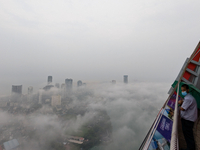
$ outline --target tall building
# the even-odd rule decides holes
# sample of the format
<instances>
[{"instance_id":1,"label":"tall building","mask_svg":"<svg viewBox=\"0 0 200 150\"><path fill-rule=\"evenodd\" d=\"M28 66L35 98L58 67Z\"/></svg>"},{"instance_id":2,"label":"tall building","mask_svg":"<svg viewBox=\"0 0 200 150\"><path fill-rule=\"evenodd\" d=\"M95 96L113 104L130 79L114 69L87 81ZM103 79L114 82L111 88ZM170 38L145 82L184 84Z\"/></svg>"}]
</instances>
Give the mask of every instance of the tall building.
<instances>
[{"instance_id":1,"label":"tall building","mask_svg":"<svg viewBox=\"0 0 200 150\"><path fill-rule=\"evenodd\" d=\"M64 89L65 87L65 83L62 83L61 85L61 89Z\"/></svg>"},{"instance_id":2,"label":"tall building","mask_svg":"<svg viewBox=\"0 0 200 150\"><path fill-rule=\"evenodd\" d=\"M82 81L80 79L77 83L78 88L79 87L82 86Z\"/></svg>"},{"instance_id":3,"label":"tall building","mask_svg":"<svg viewBox=\"0 0 200 150\"><path fill-rule=\"evenodd\" d=\"M58 83L56 83L55 86L56 88L60 88L60 84Z\"/></svg>"},{"instance_id":4,"label":"tall building","mask_svg":"<svg viewBox=\"0 0 200 150\"><path fill-rule=\"evenodd\" d=\"M53 86L54 88L54 85L52 85L52 76L48 76L47 83L47 84L43 89L46 91L50 90Z\"/></svg>"},{"instance_id":5,"label":"tall building","mask_svg":"<svg viewBox=\"0 0 200 150\"><path fill-rule=\"evenodd\" d=\"M13 139L11 140L3 143L3 145L5 150L18 149L19 145L20 145L18 141L16 140L18 139Z\"/></svg>"},{"instance_id":6,"label":"tall building","mask_svg":"<svg viewBox=\"0 0 200 150\"><path fill-rule=\"evenodd\" d=\"M50 84L52 83L52 76L48 76L47 83Z\"/></svg>"},{"instance_id":7,"label":"tall building","mask_svg":"<svg viewBox=\"0 0 200 150\"><path fill-rule=\"evenodd\" d=\"M127 85L128 81L128 75L124 75L124 83L126 83Z\"/></svg>"},{"instance_id":8,"label":"tall building","mask_svg":"<svg viewBox=\"0 0 200 150\"><path fill-rule=\"evenodd\" d=\"M39 97L39 104L43 103L42 102L42 96L43 90L41 88L39 91L39 95L38 93Z\"/></svg>"},{"instance_id":9,"label":"tall building","mask_svg":"<svg viewBox=\"0 0 200 150\"><path fill-rule=\"evenodd\" d=\"M33 92L33 87L31 86L29 87L28 88L28 94L32 94Z\"/></svg>"},{"instance_id":10,"label":"tall building","mask_svg":"<svg viewBox=\"0 0 200 150\"><path fill-rule=\"evenodd\" d=\"M30 86L29 85L28 90L27 100L30 101L33 99L33 94L32 96L33 92L33 88L34 87Z\"/></svg>"},{"instance_id":11,"label":"tall building","mask_svg":"<svg viewBox=\"0 0 200 150\"><path fill-rule=\"evenodd\" d=\"M65 82L66 88L72 88L72 86L73 80L71 79L65 79Z\"/></svg>"},{"instance_id":12,"label":"tall building","mask_svg":"<svg viewBox=\"0 0 200 150\"><path fill-rule=\"evenodd\" d=\"M12 93L15 94L13 93L18 94L22 94L22 85L12 85Z\"/></svg>"},{"instance_id":13,"label":"tall building","mask_svg":"<svg viewBox=\"0 0 200 150\"><path fill-rule=\"evenodd\" d=\"M51 106L58 106L56 105L60 106L61 104L61 96L59 95L53 95L52 98L51 102Z\"/></svg>"},{"instance_id":14,"label":"tall building","mask_svg":"<svg viewBox=\"0 0 200 150\"><path fill-rule=\"evenodd\" d=\"M112 84L116 84L116 80L112 80Z\"/></svg>"}]
</instances>

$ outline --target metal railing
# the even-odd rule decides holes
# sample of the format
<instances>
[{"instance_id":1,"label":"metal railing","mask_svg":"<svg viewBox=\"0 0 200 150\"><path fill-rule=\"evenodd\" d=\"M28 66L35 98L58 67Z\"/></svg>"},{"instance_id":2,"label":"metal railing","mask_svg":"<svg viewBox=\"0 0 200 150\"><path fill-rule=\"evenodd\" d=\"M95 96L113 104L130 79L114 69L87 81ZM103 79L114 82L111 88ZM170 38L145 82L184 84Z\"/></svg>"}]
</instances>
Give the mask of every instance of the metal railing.
<instances>
[{"instance_id":1,"label":"metal railing","mask_svg":"<svg viewBox=\"0 0 200 150\"><path fill-rule=\"evenodd\" d=\"M179 91L179 84L180 84L178 81L178 86L177 91L176 100L174 112L174 116L172 129L171 138L170 150L177 150L179 149L178 136L178 105Z\"/></svg>"}]
</instances>

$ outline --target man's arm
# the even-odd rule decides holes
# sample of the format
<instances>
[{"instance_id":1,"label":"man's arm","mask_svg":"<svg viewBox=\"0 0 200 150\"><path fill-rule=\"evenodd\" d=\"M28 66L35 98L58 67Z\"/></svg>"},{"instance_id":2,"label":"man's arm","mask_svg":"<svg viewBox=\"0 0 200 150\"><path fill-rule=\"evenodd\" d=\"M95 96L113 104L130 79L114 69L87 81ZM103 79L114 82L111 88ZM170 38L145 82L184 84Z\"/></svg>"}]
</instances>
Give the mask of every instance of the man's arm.
<instances>
[{"instance_id":1,"label":"man's arm","mask_svg":"<svg viewBox=\"0 0 200 150\"><path fill-rule=\"evenodd\" d=\"M181 100L178 101L179 106L181 106L183 103L184 102L182 98ZM180 107L181 112L182 111L184 111L186 110L182 107Z\"/></svg>"},{"instance_id":2,"label":"man's arm","mask_svg":"<svg viewBox=\"0 0 200 150\"><path fill-rule=\"evenodd\" d=\"M192 104L192 100L190 99L185 99L180 109L183 111L187 110L190 106Z\"/></svg>"},{"instance_id":3,"label":"man's arm","mask_svg":"<svg viewBox=\"0 0 200 150\"><path fill-rule=\"evenodd\" d=\"M181 111L185 111L185 109L181 107L180 108Z\"/></svg>"}]
</instances>

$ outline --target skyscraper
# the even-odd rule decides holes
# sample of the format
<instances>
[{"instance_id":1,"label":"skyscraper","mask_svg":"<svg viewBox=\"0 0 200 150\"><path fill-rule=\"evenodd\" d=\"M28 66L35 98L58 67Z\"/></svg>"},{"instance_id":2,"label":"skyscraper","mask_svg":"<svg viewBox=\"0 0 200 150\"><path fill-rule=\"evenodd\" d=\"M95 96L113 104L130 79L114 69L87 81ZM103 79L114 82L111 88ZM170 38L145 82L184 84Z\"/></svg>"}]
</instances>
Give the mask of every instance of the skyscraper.
<instances>
[{"instance_id":1,"label":"skyscraper","mask_svg":"<svg viewBox=\"0 0 200 150\"><path fill-rule=\"evenodd\" d=\"M43 103L42 102L42 96L43 90L41 88L39 91L38 97L39 95L39 104Z\"/></svg>"},{"instance_id":2,"label":"skyscraper","mask_svg":"<svg viewBox=\"0 0 200 150\"><path fill-rule=\"evenodd\" d=\"M126 83L127 85L128 81L128 75L124 75L124 83Z\"/></svg>"},{"instance_id":3,"label":"skyscraper","mask_svg":"<svg viewBox=\"0 0 200 150\"><path fill-rule=\"evenodd\" d=\"M78 88L79 87L82 86L82 81L80 79L77 83Z\"/></svg>"},{"instance_id":4,"label":"skyscraper","mask_svg":"<svg viewBox=\"0 0 200 150\"><path fill-rule=\"evenodd\" d=\"M72 86L73 80L71 79L65 79L65 82L66 88L72 88Z\"/></svg>"},{"instance_id":5,"label":"skyscraper","mask_svg":"<svg viewBox=\"0 0 200 150\"><path fill-rule=\"evenodd\" d=\"M112 80L112 84L116 84L116 80Z\"/></svg>"},{"instance_id":6,"label":"skyscraper","mask_svg":"<svg viewBox=\"0 0 200 150\"><path fill-rule=\"evenodd\" d=\"M48 76L48 78L47 83L50 84L52 83L52 76Z\"/></svg>"},{"instance_id":7,"label":"skyscraper","mask_svg":"<svg viewBox=\"0 0 200 150\"><path fill-rule=\"evenodd\" d=\"M53 85L52 84L52 76L48 76L47 83L47 85L43 88L45 91L49 90L53 87L55 86Z\"/></svg>"},{"instance_id":8,"label":"skyscraper","mask_svg":"<svg viewBox=\"0 0 200 150\"><path fill-rule=\"evenodd\" d=\"M32 94L33 92L33 87L31 86L29 87L28 88L28 94Z\"/></svg>"},{"instance_id":9,"label":"skyscraper","mask_svg":"<svg viewBox=\"0 0 200 150\"><path fill-rule=\"evenodd\" d=\"M12 93L15 94L20 94L21 96L22 92L22 85L12 85Z\"/></svg>"},{"instance_id":10,"label":"skyscraper","mask_svg":"<svg viewBox=\"0 0 200 150\"><path fill-rule=\"evenodd\" d=\"M58 83L56 83L55 86L56 88L60 88L60 84Z\"/></svg>"},{"instance_id":11,"label":"skyscraper","mask_svg":"<svg viewBox=\"0 0 200 150\"><path fill-rule=\"evenodd\" d=\"M63 84L62 82L61 87L61 89L64 89L66 87L64 82Z\"/></svg>"},{"instance_id":12,"label":"skyscraper","mask_svg":"<svg viewBox=\"0 0 200 150\"><path fill-rule=\"evenodd\" d=\"M30 102L33 98L33 94L32 96L33 92L33 87L31 86L28 87L28 91L27 100Z\"/></svg>"}]
</instances>

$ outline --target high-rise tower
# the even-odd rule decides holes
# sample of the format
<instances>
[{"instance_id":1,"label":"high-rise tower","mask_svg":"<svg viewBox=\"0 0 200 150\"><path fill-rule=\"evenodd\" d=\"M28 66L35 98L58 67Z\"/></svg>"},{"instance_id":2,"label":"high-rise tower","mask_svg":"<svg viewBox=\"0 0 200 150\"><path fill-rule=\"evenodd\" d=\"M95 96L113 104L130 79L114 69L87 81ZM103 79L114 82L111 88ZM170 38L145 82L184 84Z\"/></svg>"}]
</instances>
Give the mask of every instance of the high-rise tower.
<instances>
[{"instance_id":1,"label":"high-rise tower","mask_svg":"<svg viewBox=\"0 0 200 150\"><path fill-rule=\"evenodd\" d=\"M22 85L12 85L12 93L15 94L13 93L18 94L22 94Z\"/></svg>"},{"instance_id":2,"label":"high-rise tower","mask_svg":"<svg viewBox=\"0 0 200 150\"><path fill-rule=\"evenodd\" d=\"M50 84L52 83L52 76L48 76L47 83Z\"/></svg>"},{"instance_id":3,"label":"high-rise tower","mask_svg":"<svg viewBox=\"0 0 200 150\"><path fill-rule=\"evenodd\" d=\"M82 86L82 81L80 79L77 83L78 88L79 87Z\"/></svg>"},{"instance_id":4,"label":"high-rise tower","mask_svg":"<svg viewBox=\"0 0 200 150\"><path fill-rule=\"evenodd\" d=\"M28 94L32 94L33 92L33 87L31 86L29 87L28 88Z\"/></svg>"},{"instance_id":5,"label":"high-rise tower","mask_svg":"<svg viewBox=\"0 0 200 150\"><path fill-rule=\"evenodd\" d=\"M55 86L56 88L60 88L60 84L58 83L56 83Z\"/></svg>"},{"instance_id":6,"label":"high-rise tower","mask_svg":"<svg viewBox=\"0 0 200 150\"><path fill-rule=\"evenodd\" d=\"M65 79L65 82L66 88L72 88L72 86L73 80L71 79Z\"/></svg>"},{"instance_id":7,"label":"high-rise tower","mask_svg":"<svg viewBox=\"0 0 200 150\"><path fill-rule=\"evenodd\" d=\"M128 81L128 75L124 75L124 83L126 83L127 85Z\"/></svg>"}]
</instances>

